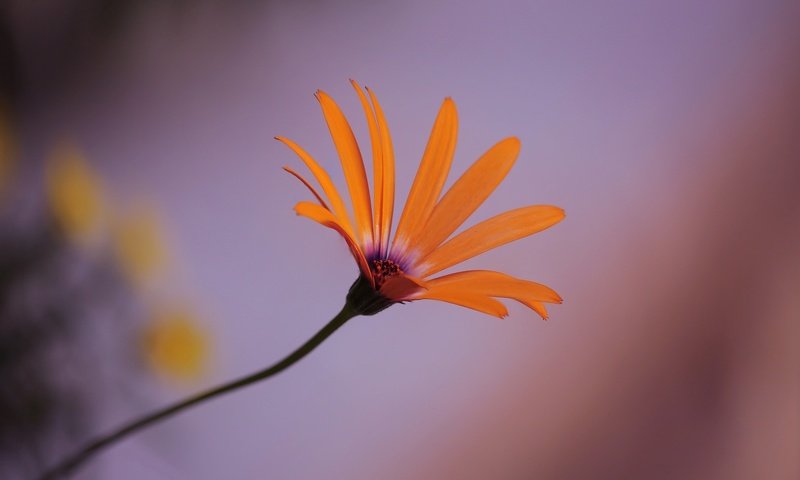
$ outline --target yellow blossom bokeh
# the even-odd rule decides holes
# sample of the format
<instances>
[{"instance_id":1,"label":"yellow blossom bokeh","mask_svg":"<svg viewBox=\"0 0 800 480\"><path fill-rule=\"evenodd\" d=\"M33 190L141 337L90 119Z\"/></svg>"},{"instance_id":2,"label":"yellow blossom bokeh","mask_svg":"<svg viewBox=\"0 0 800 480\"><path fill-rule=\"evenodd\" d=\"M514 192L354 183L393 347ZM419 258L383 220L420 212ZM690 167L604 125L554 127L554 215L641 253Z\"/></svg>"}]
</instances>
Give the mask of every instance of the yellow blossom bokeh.
<instances>
[{"instance_id":1,"label":"yellow blossom bokeh","mask_svg":"<svg viewBox=\"0 0 800 480\"><path fill-rule=\"evenodd\" d=\"M48 160L46 174L46 183L48 202L53 215L66 236L77 242L85 242L99 232L105 210L100 178L92 169L83 154L73 146L62 144L53 151Z\"/></svg>"},{"instance_id":2,"label":"yellow blossom bokeh","mask_svg":"<svg viewBox=\"0 0 800 480\"><path fill-rule=\"evenodd\" d=\"M150 367L160 375L170 380L184 382L198 379L207 371L208 367L210 348L210 336L196 316L190 309L183 307L160 309L153 316L142 332L141 343L141 353Z\"/></svg>"},{"instance_id":3,"label":"yellow blossom bokeh","mask_svg":"<svg viewBox=\"0 0 800 480\"><path fill-rule=\"evenodd\" d=\"M15 164L16 152L16 147L11 120L4 103L0 100L0 203L2 202L8 188Z\"/></svg>"},{"instance_id":4,"label":"yellow blossom bokeh","mask_svg":"<svg viewBox=\"0 0 800 480\"><path fill-rule=\"evenodd\" d=\"M120 267L130 280L139 285L143 285L164 271L168 261L168 251L165 239L163 224L155 208L145 205L135 205L122 214L116 216L112 233L114 252Z\"/></svg>"}]
</instances>

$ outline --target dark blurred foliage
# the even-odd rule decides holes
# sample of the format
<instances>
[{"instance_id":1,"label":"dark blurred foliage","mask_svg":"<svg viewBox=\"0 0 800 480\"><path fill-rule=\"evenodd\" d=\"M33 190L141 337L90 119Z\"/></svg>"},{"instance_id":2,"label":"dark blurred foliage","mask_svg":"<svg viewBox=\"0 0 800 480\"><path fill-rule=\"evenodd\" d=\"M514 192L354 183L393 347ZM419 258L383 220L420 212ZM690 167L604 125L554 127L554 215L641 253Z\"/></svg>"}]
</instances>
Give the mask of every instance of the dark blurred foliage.
<instances>
[{"instance_id":1,"label":"dark blurred foliage","mask_svg":"<svg viewBox=\"0 0 800 480\"><path fill-rule=\"evenodd\" d=\"M147 296L147 285L156 280L168 262L155 212L142 207L117 210L114 199L105 197L102 181L76 147L63 145L54 149L45 162L45 170L34 176L14 175L15 152L12 124L2 121L0 125L0 173L0 317L0 480L29 478L69 454L87 438L105 427L102 414L114 405L134 406L138 411L153 407L145 387L153 372L174 381L194 380L203 373L209 339L195 321L193 309L167 295Z\"/></svg>"},{"instance_id":2,"label":"dark blurred foliage","mask_svg":"<svg viewBox=\"0 0 800 480\"><path fill-rule=\"evenodd\" d=\"M67 198L54 198L53 188L41 166L49 163L22 150L23 114L29 102L46 102L75 80L78 72L113 57L126 23L138 10L152 3L161 3L177 16L197 3L183 1L151 2L116 0L80 0L69 2L38 2L14 1L0 3L0 480L29 479L68 454L98 430L105 407L117 401L152 404L140 390L145 359L142 342L144 321L160 314L167 326L175 314L150 311L142 300L140 287L117 257L111 231L103 232L101 241L88 245L76 236L69 217L85 206L100 210L103 205L85 205L84 190L86 178L67 188ZM160 336L157 355L174 355L174 351L185 352L186 346L180 342L188 321L180 320L179 329L145 334ZM59 211L59 202L73 203L71 212ZM178 336L178 347L170 344ZM188 368L180 363L172 369Z\"/></svg>"},{"instance_id":3,"label":"dark blurred foliage","mask_svg":"<svg viewBox=\"0 0 800 480\"><path fill-rule=\"evenodd\" d=\"M206 4L221 4L229 11L243 5L260 3L255 0L222 1L218 0L201 0L197 1L181 0L87 0L30 2L12 1L0 3L0 98L7 98L13 105L33 92L57 90L71 81L74 73L98 64L114 55L118 48L121 34L129 22L141 10L155 4L178 20L188 11Z\"/></svg>"},{"instance_id":4,"label":"dark blurred foliage","mask_svg":"<svg viewBox=\"0 0 800 480\"><path fill-rule=\"evenodd\" d=\"M0 90L6 98L15 99L25 94L33 87L53 87L64 81L72 69L101 57L105 49L113 48L116 38L115 34L123 25L127 16L147 2L123 0L81 0L70 2L7 2L0 5L0 75ZM163 3L172 4L177 8L187 2L172 0Z\"/></svg>"},{"instance_id":5,"label":"dark blurred foliage","mask_svg":"<svg viewBox=\"0 0 800 480\"><path fill-rule=\"evenodd\" d=\"M114 315L112 323L104 312L109 309L130 310L130 288L109 259L78 248L61 232L50 215L42 215L34 228L22 230L7 228L13 220L7 208L0 220L3 232L0 236L0 479L27 478L72 448L77 440L84 438L93 425L92 404L104 401L101 385L136 377L131 375L109 376L110 372L135 366L124 352L134 316L129 314ZM86 340L97 335L109 337L105 345ZM103 354L105 349L116 350L122 354L115 357Z\"/></svg>"},{"instance_id":6,"label":"dark blurred foliage","mask_svg":"<svg viewBox=\"0 0 800 480\"><path fill-rule=\"evenodd\" d=\"M0 98L10 99L15 98L21 88L19 79L20 61L17 49L16 41L11 30L11 22L8 5L0 5Z\"/></svg>"}]
</instances>

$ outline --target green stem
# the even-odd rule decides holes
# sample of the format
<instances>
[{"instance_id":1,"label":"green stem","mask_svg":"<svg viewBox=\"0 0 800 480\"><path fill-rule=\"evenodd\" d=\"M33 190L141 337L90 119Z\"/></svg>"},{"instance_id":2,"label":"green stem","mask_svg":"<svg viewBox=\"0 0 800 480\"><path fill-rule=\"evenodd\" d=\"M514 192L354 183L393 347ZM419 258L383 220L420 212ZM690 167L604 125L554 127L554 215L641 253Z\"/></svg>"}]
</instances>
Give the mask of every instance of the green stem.
<instances>
[{"instance_id":1,"label":"green stem","mask_svg":"<svg viewBox=\"0 0 800 480\"><path fill-rule=\"evenodd\" d=\"M343 308L336 316L308 341L280 361L265 369L191 397L127 423L110 434L97 438L41 476L39 480L53 480L67 475L84 462L103 449L139 430L169 417L188 408L213 398L268 378L279 373L304 357L313 350L347 321L358 314L348 303Z\"/></svg>"}]
</instances>

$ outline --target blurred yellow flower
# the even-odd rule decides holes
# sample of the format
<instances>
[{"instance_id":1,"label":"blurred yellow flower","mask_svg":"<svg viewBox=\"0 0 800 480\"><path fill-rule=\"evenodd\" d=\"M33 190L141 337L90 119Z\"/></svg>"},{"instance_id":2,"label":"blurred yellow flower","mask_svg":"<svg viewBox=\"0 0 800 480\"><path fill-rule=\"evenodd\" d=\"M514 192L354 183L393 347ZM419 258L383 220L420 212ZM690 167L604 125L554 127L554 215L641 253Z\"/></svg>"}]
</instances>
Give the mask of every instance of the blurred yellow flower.
<instances>
[{"instance_id":1,"label":"blurred yellow flower","mask_svg":"<svg viewBox=\"0 0 800 480\"><path fill-rule=\"evenodd\" d=\"M118 261L124 273L134 282L142 284L159 274L168 261L168 253L164 236L162 224L156 209L145 205L137 205L115 219L113 231L114 250Z\"/></svg>"},{"instance_id":2,"label":"blurred yellow flower","mask_svg":"<svg viewBox=\"0 0 800 480\"><path fill-rule=\"evenodd\" d=\"M172 380L187 381L196 379L207 371L210 348L209 336L193 313L187 308L180 307L160 310L153 317L143 331L141 344L143 356L149 365L158 373Z\"/></svg>"},{"instance_id":3,"label":"blurred yellow flower","mask_svg":"<svg viewBox=\"0 0 800 480\"><path fill-rule=\"evenodd\" d=\"M104 212L103 199L101 189L101 182L84 157L77 149L71 146L61 145L55 149L49 158L46 173L46 183L48 199L52 213L66 235L70 238L77 241L85 241L98 231Z\"/></svg>"},{"instance_id":4,"label":"blurred yellow flower","mask_svg":"<svg viewBox=\"0 0 800 480\"><path fill-rule=\"evenodd\" d=\"M10 117L4 103L0 100L0 202L2 201L11 178L12 171L16 160L16 147Z\"/></svg>"}]
</instances>

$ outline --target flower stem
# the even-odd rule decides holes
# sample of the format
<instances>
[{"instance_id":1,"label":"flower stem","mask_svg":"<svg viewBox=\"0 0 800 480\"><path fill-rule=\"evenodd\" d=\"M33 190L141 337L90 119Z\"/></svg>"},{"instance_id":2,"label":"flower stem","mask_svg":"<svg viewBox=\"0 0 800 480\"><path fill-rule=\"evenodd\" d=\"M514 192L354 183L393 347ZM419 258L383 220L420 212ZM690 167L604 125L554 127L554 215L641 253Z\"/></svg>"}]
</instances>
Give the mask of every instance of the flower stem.
<instances>
[{"instance_id":1,"label":"flower stem","mask_svg":"<svg viewBox=\"0 0 800 480\"><path fill-rule=\"evenodd\" d=\"M290 354L270 367L196 395L136 419L124 425L111 433L91 441L84 447L41 476L39 480L54 480L67 475L84 462L100 451L133 433L143 428L156 423L197 404L268 378L279 373L304 357L313 350L347 321L359 314L347 303L335 317L310 339Z\"/></svg>"}]
</instances>

